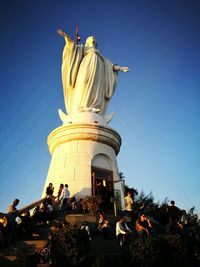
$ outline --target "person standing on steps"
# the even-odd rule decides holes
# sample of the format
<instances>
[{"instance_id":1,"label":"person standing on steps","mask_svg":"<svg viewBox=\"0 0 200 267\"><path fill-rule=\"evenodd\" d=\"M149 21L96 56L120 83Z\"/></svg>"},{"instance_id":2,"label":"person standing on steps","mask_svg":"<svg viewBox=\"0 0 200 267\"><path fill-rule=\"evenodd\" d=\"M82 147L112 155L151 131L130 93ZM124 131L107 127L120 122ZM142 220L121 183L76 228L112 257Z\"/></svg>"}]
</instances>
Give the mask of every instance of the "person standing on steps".
<instances>
[{"instance_id":1,"label":"person standing on steps","mask_svg":"<svg viewBox=\"0 0 200 267\"><path fill-rule=\"evenodd\" d=\"M46 198L50 200L51 203L49 204L52 204L53 194L54 191L54 187L52 183L49 183L48 187L46 189Z\"/></svg>"},{"instance_id":2,"label":"person standing on steps","mask_svg":"<svg viewBox=\"0 0 200 267\"><path fill-rule=\"evenodd\" d=\"M172 233L176 233L178 226L178 222L181 212L180 214L180 209L175 205L175 201L173 200L171 200L170 203L172 205L168 206L167 214L169 219L168 231Z\"/></svg>"},{"instance_id":3,"label":"person standing on steps","mask_svg":"<svg viewBox=\"0 0 200 267\"><path fill-rule=\"evenodd\" d=\"M105 211L105 206L106 192L106 188L107 187L103 186L102 181L100 182L98 182L96 186L96 195L100 197L100 201L99 208L100 211Z\"/></svg>"},{"instance_id":4,"label":"person standing on steps","mask_svg":"<svg viewBox=\"0 0 200 267\"><path fill-rule=\"evenodd\" d=\"M16 219L20 212L21 211L17 210L17 205L18 205L20 201L19 199L15 199L12 204L8 206L8 210L7 208L8 213L6 217L7 217L9 226L8 231L8 245L15 245L15 237L17 228L17 224Z\"/></svg>"},{"instance_id":5,"label":"person standing on steps","mask_svg":"<svg viewBox=\"0 0 200 267\"><path fill-rule=\"evenodd\" d=\"M60 200L61 198L61 204L60 208L62 212L66 212L67 210L67 206L68 198L70 197L70 193L68 189L68 184L65 184L65 185L61 193Z\"/></svg>"},{"instance_id":6,"label":"person standing on steps","mask_svg":"<svg viewBox=\"0 0 200 267\"><path fill-rule=\"evenodd\" d=\"M134 201L132 195L133 194L129 191L128 190L126 197L124 198L125 202L125 208L126 216L130 218L131 222L130 227L132 232L133 230L134 232L134 213L133 209Z\"/></svg>"},{"instance_id":7,"label":"person standing on steps","mask_svg":"<svg viewBox=\"0 0 200 267\"><path fill-rule=\"evenodd\" d=\"M60 200L60 198L62 191L64 187L64 184L60 184L57 197L57 200Z\"/></svg>"}]
</instances>

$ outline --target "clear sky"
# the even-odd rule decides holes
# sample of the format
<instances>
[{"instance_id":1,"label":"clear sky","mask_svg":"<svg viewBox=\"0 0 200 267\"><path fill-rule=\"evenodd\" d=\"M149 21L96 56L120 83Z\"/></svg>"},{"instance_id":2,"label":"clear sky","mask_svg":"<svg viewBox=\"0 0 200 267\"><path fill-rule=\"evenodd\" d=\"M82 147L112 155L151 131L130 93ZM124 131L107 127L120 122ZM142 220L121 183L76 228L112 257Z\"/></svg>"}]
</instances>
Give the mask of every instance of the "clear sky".
<instances>
[{"instance_id":1,"label":"clear sky","mask_svg":"<svg viewBox=\"0 0 200 267\"><path fill-rule=\"evenodd\" d=\"M200 53L200 1L196 0L133 0L115 1L101 0L97 1L37 0L1 0L0 5L1 38L0 47L0 152L0 211L5 211L8 205L16 197L21 200L20 207L40 198L51 158L46 142L47 136L52 130L61 125L57 110L64 107L61 79L61 60L64 40L56 34L56 29L61 28L74 38L76 22L79 26L82 43L90 35L96 36L100 52L113 62L130 67L130 73L119 73L118 87L110 103L108 113L113 110L116 114L110 125L119 132L122 138L121 150L117 158L119 169L126 176L126 184L139 190L143 189L146 194L152 191L156 201L162 201L166 197L174 199L179 207L187 210L194 206L200 213Z\"/></svg>"}]
</instances>

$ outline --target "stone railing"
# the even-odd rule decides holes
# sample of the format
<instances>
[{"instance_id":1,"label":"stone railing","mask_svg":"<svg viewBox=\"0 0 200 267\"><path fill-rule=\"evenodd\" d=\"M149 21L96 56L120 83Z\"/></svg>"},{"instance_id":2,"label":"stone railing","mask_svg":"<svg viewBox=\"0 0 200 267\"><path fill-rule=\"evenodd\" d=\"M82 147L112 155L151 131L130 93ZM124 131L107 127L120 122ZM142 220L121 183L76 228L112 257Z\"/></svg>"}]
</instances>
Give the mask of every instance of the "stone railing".
<instances>
[{"instance_id":1,"label":"stone railing","mask_svg":"<svg viewBox=\"0 0 200 267\"><path fill-rule=\"evenodd\" d=\"M45 199L46 198L41 198L43 199L38 200L27 205L18 210L19 214L21 214L25 212L29 211L36 207L36 206L41 204ZM0 217L3 217L7 215L7 213L4 213L0 212Z\"/></svg>"}]
</instances>

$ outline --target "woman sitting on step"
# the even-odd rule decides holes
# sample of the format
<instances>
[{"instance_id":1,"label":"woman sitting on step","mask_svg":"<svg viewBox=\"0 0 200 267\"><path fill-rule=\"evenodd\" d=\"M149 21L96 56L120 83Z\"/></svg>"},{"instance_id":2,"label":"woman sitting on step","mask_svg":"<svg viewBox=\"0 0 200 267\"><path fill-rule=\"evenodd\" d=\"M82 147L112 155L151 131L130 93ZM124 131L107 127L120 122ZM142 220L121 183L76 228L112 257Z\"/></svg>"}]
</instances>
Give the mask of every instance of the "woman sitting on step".
<instances>
[{"instance_id":1,"label":"woman sitting on step","mask_svg":"<svg viewBox=\"0 0 200 267\"><path fill-rule=\"evenodd\" d=\"M107 218L104 212L100 212L99 215L99 219L98 223L97 232L98 234L102 234L105 237L107 237L109 233L110 228L108 219Z\"/></svg>"}]
</instances>

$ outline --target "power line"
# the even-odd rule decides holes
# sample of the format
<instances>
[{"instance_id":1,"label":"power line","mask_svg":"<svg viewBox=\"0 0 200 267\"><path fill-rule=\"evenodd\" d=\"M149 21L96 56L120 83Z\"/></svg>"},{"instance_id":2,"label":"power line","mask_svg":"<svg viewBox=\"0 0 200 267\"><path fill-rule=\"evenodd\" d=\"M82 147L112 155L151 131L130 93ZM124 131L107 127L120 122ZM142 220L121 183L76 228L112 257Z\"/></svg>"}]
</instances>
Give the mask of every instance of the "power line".
<instances>
[{"instance_id":1,"label":"power line","mask_svg":"<svg viewBox=\"0 0 200 267\"><path fill-rule=\"evenodd\" d=\"M32 130L43 117L42 118L41 114L47 114L46 112L42 112L39 116L40 117L37 117L30 128L23 134L25 135L22 135L20 139L15 145L15 146L12 147L0 162L0 165L2 165L3 161L4 163L7 158L8 158L9 154L16 150L16 147L23 141L25 136ZM49 104L45 110L49 110L49 106L51 107L53 106ZM2 180L1 181L2 183Z\"/></svg>"},{"instance_id":2,"label":"power line","mask_svg":"<svg viewBox=\"0 0 200 267\"><path fill-rule=\"evenodd\" d=\"M8 198L16 192L17 192L17 190L19 187L20 186L24 183L22 182L25 182L29 179L24 179L27 178L29 176L33 169L35 169L35 168L38 164L40 161L40 160L37 156L38 161L37 159L36 164L34 164L34 165L27 173L22 179L20 183L17 184L17 186L15 186L15 190L14 190L7 195L4 199L5 200L1 201L1 207L2 205L3 204L4 204ZM33 143L31 144L34 145L35 145L36 141L35 143L35 139ZM3 181L4 180L1 180L1 185ZM54 101L58 99L59 98L55 99L54 100ZM47 115L48 115L48 113L44 113ZM29 151L31 147L30 145L29 149ZM25 152L27 152L26 150ZM38 139L39 141L39 138Z\"/></svg>"},{"instance_id":3,"label":"power line","mask_svg":"<svg viewBox=\"0 0 200 267\"><path fill-rule=\"evenodd\" d=\"M23 183L25 181L27 181L27 176L30 175L31 171L33 171L39 163L40 162L40 158L38 156L36 164L35 163L32 167L23 178L17 185L13 191L9 192L9 194L5 197L4 198L2 202L1 200L1 207L6 201L7 200L8 200L10 196L14 194L17 190Z\"/></svg>"},{"instance_id":4,"label":"power line","mask_svg":"<svg viewBox=\"0 0 200 267\"><path fill-rule=\"evenodd\" d=\"M30 93L26 96L24 98L19 104L13 112L0 127L0 131L4 129L7 124L12 120L12 118L16 116L17 114L27 101L29 99L34 95L35 95L36 90L35 92L35 89L43 82L41 81L45 81L48 77L48 75L49 69L48 71L47 69L45 77L44 75L43 75L39 82L32 88L32 90L28 91L32 93Z\"/></svg>"},{"instance_id":5,"label":"power line","mask_svg":"<svg viewBox=\"0 0 200 267\"><path fill-rule=\"evenodd\" d=\"M38 105L34 105L34 108L29 109L29 112L26 112L24 116L18 123L6 136L0 144L1 147L6 141L16 130L27 117L29 115L34 112L34 109L38 106L39 106L39 105L44 99L42 96L45 96L43 95L47 92L44 91L41 97L40 99L41 100L37 102Z\"/></svg>"}]
</instances>

